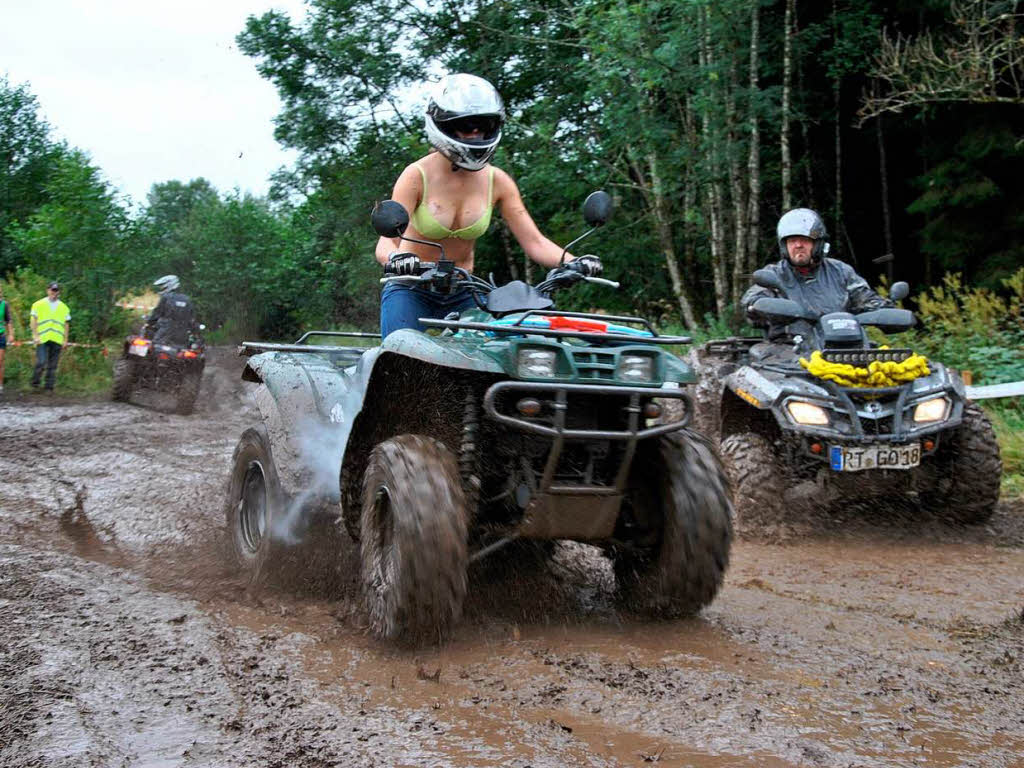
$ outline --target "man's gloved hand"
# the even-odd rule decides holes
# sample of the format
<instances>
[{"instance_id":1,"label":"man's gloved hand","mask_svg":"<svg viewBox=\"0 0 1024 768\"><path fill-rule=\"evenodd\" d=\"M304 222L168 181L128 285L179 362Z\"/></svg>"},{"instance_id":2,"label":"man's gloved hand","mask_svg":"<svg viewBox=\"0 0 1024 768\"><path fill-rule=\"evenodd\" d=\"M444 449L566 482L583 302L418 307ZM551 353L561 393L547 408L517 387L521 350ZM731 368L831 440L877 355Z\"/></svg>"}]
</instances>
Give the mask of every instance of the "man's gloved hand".
<instances>
[{"instance_id":1,"label":"man's gloved hand","mask_svg":"<svg viewBox=\"0 0 1024 768\"><path fill-rule=\"evenodd\" d=\"M587 277L597 277L601 275L603 271L603 266L599 257L591 254L586 254L575 259L566 265L567 268L574 270Z\"/></svg>"},{"instance_id":2,"label":"man's gloved hand","mask_svg":"<svg viewBox=\"0 0 1024 768\"><path fill-rule=\"evenodd\" d=\"M394 252L389 255L389 261L384 271L396 275L416 275L419 270L420 262L419 258L415 254L404 252Z\"/></svg>"}]
</instances>

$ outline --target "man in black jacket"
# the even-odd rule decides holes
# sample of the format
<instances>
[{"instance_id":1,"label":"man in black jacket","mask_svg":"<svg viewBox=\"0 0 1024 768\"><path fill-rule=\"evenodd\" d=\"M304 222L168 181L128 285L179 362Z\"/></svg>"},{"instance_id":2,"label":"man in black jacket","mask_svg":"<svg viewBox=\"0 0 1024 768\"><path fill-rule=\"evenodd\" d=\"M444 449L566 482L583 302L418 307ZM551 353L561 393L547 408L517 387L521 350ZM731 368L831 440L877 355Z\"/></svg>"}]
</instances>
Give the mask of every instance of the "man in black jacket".
<instances>
[{"instance_id":1,"label":"man in black jacket","mask_svg":"<svg viewBox=\"0 0 1024 768\"><path fill-rule=\"evenodd\" d=\"M190 334L197 331L193 304L187 295L177 291L180 281L176 275L166 275L154 281L154 287L160 292L161 297L157 306L149 316L142 334L156 343L182 347L188 343Z\"/></svg>"},{"instance_id":2,"label":"man in black jacket","mask_svg":"<svg viewBox=\"0 0 1024 768\"><path fill-rule=\"evenodd\" d=\"M830 247L827 231L821 217L812 209L798 208L785 213L778 222L777 239L781 260L765 267L777 275L783 287L783 297L793 300L806 308L821 314L844 311L854 313L893 306L892 302L876 293L848 264L827 257ZM742 296L741 305L756 325L765 325L766 321L751 310L751 305L759 298L779 295L774 289L754 285Z\"/></svg>"}]
</instances>

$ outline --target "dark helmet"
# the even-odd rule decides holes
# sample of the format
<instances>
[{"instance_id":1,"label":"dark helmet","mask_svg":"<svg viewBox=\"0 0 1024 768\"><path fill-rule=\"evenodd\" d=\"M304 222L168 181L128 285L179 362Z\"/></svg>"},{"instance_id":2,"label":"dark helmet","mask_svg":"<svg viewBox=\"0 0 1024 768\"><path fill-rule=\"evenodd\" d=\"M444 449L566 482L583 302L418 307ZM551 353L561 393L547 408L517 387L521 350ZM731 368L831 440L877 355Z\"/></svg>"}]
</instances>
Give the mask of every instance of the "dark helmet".
<instances>
[{"instance_id":1,"label":"dark helmet","mask_svg":"<svg viewBox=\"0 0 1024 768\"><path fill-rule=\"evenodd\" d=\"M161 277L154 281L153 285L161 295L176 290L180 284L179 278L176 275L170 274Z\"/></svg>"},{"instance_id":2,"label":"dark helmet","mask_svg":"<svg viewBox=\"0 0 1024 768\"><path fill-rule=\"evenodd\" d=\"M470 74L455 74L445 77L436 87L428 102L425 115L426 134L431 144L457 167L472 171L481 170L492 157L501 138L505 112L501 96L487 80ZM456 132L469 132L475 128L480 130L480 138L459 137Z\"/></svg>"},{"instance_id":3,"label":"dark helmet","mask_svg":"<svg viewBox=\"0 0 1024 768\"><path fill-rule=\"evenodd\" d=\"M777 239L780 253L783 258L789 258L785 240L791 236L803 236L815 240L811 255L812 261L816 265L829 253L830 247L827 230L823 221L819 214L812 209L804 208L799 208L788 211L780 219L777 226Z\"/></svg>"}]
</instances>

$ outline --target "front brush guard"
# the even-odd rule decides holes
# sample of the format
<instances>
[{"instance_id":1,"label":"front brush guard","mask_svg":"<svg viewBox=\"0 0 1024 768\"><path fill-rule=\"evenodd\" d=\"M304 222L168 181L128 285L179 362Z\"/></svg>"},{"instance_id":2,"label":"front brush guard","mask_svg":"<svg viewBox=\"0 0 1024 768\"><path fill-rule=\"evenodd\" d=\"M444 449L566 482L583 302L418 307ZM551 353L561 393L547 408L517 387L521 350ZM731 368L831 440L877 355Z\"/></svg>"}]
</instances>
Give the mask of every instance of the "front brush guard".
<instances>
[{"instance_id":1,"label":"front brush guard","mask_svg":"<svg viewBox=\"0 0 1024 768\"><path fill-rule=\"evenodd\" d=\"M692 410L692 400L682 389L674 389L539 382L501 381L490 386L484 396L484 410L489 418L517 430L551 438L552 442L540 481L525 511L523 520L513 537L550 539L565 538L590 541L606 539L612 535L638 441L678 430L687 426ZM554 485L554 477L566 440L608 440L625 442L623 457L612 485ZM568 395L572 394L629 396L629 403L624 409L628 416L626 428L621 430L567 429ZM528 395L553 394L553 424L541 424L499 412L496 405L497 395L510 392ZM641 399L656 398L682 400L685 405L684 417L679 421L647 427L641 424L642 410Z\"/></svg>"}]
</instances>

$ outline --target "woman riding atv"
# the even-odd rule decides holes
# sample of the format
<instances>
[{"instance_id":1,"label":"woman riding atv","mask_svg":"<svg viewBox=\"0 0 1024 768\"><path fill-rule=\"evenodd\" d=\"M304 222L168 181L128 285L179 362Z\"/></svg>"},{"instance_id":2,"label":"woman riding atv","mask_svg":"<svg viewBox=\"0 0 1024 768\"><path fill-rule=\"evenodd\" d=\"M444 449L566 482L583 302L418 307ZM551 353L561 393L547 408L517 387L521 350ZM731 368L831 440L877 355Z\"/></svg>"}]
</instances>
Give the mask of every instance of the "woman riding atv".
<instances>
[{"instance_id":1,"label":"woman riding atv","mask_svg":"<svg viewBox=\"0 0 1024 768\"><path fill-rule=\"evenodd\" d=\"M405 237L442 244L446 257L468 272L473 272L475 240L487 231L494 208L499 208L503 219L529 258L545 267L557 267L564 250L542 234L528 212L515 182L506 172L489 164L502 135L505 112L502 98L489 82L471 74L457 74L444 77L429 99L425 114L426 134L435 150L406 167L395 184L391 198L404 206L411 216ZM381 337L403 328L423 329L417 318L441 318L474 306L474 300L466 288L442 295L425 288L393 282L386 285L381 298ZM398 238L380 237L374 257L392 274L414 275L419 272L421 259L433 261L438 253L431 246L406 241L400 247ZM576 259L567 253L566 257L584 276L599 276L603 268L599 258L588 254Z\"/></svg>"}]
</instances>

